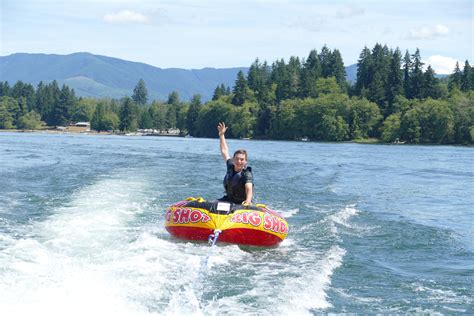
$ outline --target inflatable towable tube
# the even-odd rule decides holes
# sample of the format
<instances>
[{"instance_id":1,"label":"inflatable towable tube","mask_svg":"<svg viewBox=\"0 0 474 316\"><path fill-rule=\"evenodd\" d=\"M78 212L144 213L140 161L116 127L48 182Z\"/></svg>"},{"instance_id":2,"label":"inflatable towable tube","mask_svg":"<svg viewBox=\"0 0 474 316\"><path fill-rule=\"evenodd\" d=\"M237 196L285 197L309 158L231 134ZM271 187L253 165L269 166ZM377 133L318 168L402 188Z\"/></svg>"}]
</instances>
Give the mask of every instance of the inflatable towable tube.
<instances>
[{"instance_id":1,"label":"inflatable towable tube","mask_svg":"<svg viewBox=\"0 0 474 316\"><path fill-rule=\"evenodd\" d=\"M254 206L243 206L239 204L234 204L226 202L214 201L209 202L201 198L190 198L169 206L166 213L165 226L166 230L173 236L180 239L199 241L207 241L210 235L214 233L214 230L220 230L219 242L223 242L249 246L257 246L268 247L275 246L285 239L288 233L288 223L281 215L269 209L264 204L258 204Z\"/></svg>"}]
</instances>

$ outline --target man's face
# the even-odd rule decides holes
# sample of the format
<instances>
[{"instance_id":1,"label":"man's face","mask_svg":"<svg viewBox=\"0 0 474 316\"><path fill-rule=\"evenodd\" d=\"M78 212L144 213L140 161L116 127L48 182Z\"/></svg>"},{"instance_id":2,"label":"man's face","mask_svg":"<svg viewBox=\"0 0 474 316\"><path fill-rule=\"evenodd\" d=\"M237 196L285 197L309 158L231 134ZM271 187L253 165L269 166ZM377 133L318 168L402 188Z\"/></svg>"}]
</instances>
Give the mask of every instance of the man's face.
<instances>
[{"instance_id":1,"label":"man's face","mask_svg":"<svg viewBox=\"0 0 474 316\"><path fill-rule=\"evenodd\" d=\"M246 166L247 162L246 156L243 154L236 154L233 158L233 162L235 171L239 172L240 171Z\"/></svg>"}]
</instances>

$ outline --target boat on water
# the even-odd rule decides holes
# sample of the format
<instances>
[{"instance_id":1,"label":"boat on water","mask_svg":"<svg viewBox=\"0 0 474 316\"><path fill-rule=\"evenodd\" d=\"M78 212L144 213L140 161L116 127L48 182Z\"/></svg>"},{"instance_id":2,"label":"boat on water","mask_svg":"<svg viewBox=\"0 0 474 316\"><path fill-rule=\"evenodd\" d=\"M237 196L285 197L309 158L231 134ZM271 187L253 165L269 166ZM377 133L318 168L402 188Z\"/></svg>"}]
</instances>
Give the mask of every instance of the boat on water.
<instances>
[{"instance_id":1,"label":"boat on water","mask_svg":"<svg viewBox=\"0 0 474 316\"><path fill-rule=\"evenodd\" d=\"M229 243L247 246L264 247L272 247L276 246L285 239L288 234L289 228L287 221L278 213L269 209L265 204L259 204L248 206L226 202L216 201L207 201L201 198L195 198L191 197L176 203L167 208L165 222L165 229L173 236L180 239L194 241L207 241L218 232L219 242Z\"/></svg>"}]
</instances>

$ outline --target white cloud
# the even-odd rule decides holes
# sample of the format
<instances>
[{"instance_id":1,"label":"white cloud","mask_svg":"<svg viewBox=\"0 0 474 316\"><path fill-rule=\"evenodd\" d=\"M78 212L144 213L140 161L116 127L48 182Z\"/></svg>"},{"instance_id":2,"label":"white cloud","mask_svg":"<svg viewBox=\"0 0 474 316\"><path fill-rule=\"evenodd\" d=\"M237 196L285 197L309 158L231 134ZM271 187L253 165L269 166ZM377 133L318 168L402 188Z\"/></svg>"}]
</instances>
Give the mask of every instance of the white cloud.
<instances>
[{"instance_id":1,"label":"white cloud","mask_svg":"<svg viewBox=\"0 0 474 316\"><path fill-rule=\"evenodd\" d=\"M429 26L425 25L416 29L411 29L407 37L409 39L417 40L422 39L433 39L439 37L445 36L449 34L449 29L446 25L439 24L434 26Z\"/></svg>"},{"instance_id":2,"label":"white cloud","mask_svg":"<svg viewBox=\"0 0 474 316\"><path fill-rule=\"evenodd\" d=\"M106 14L103 18L104 21L111 23L124 23L129 22L146 23L148 22L148 18L144 15L140 13L135 12L128 10L123 10L118 12Z\"/></svg>"},{"instance_id":3,"label":"white cloud","mask_svg":"<svg viewBox=\"0 0 474 316\"><path fill-rule=\"evenodd\" d=\"M337 10L336 15L337 17L342 19L364 14L364 9L353 6L345 6Z\"/></svg>"},{"instance_id":4,"label":"white cloud","mask_svg":"<svg viewBox=\"0 0 474 316\"><path fill-rule=\"evenodd\" d=\"M287 24L288 27L293 28L297 28L312 32L318 32L322 31L326 23L326 19L317 17L309 18L299 17Z\"/></svg>"},{"instance_id":5,"label":"white cloud","mask_svg":"<svg viewBox=\"0 0 474 316\"><path fill-rule=\"evenodd\" d=\"M450 57L447 57L439 55L433 55L422 61L425 65L424 66L425 70L429 64L434 69L437 74L452 74L454 70L457 60ZM461 62L459 62L460 67L462 68Z\"/></svg>"}]
</instances>

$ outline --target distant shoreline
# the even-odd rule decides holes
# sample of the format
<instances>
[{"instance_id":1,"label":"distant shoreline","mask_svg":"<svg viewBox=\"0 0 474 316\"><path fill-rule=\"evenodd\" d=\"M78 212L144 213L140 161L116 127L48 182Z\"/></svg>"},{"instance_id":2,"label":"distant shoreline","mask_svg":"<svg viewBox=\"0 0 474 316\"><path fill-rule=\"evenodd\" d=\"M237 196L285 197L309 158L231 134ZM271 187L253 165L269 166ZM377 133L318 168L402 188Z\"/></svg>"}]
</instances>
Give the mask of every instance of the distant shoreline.
<instances>
[{"instance_id":1,"label":"distant shoreline","mask_svg":"<svg viewBox=\"0 0 474 316\"><path fill-rule=\"evenodd\" d=\"M41 129L29 130L7 129L0 129L0 132L4 132L23 133L35 133L56 134L73 134L94 135L120 135L115 133L107 132L88 131L86 132L82 131L66 130L66 131L50 129Z\"/></svg>"},{"instance_id":2,"label":"distant shoreline","mask_svg":"<svg viewBox=\"0 0 474 316\"><path fill-rule=\"evenodd\" d=\"M31 133L54 134L67 134L90 135L102 135L125 136L152 136L175 137L186 137L181 135L173 134L151 134L135 132L130 132L126 133L120 132L121 133L102 131L104 132L98 132L93 130L89 131L81 131L72 129L70 130L42 129L29 130L9 129L0 129L0 132L23 133Z\"/></svg>"},{"instance_id":3,"label":"distant shoreline","mask_svg":"<svg viewBox=\"0 0 474 316\"><path fill-rule=\"evenodd\" d=\"M15 133L28 133L51 134L59 134L57 135L66 134L89 135L95 135L126 136L155 137L159 136L166 137L178 137L185 138L185 136L170 134L158 134L150 135L135 133L119 133L109 132L85 131L66 130L66 131L50 129L22 130L14 129L0 129L0 133L4 133L8 132ZM308 143L332 143L349 144L347 143L370 145L392 145L397 146L401 145L410 146L446 146L467 147L472 148L474 145L468 144L443 144L421 143L416 144L412 143L383 143L380 139L376 138L360 139L348 141L333 142L321 141L314 141L310 140L306 141L296 140L283 140L254 138L252 139L237 139L237 140L278 141L284 141Z\"/></svg>"}]
</instances>

